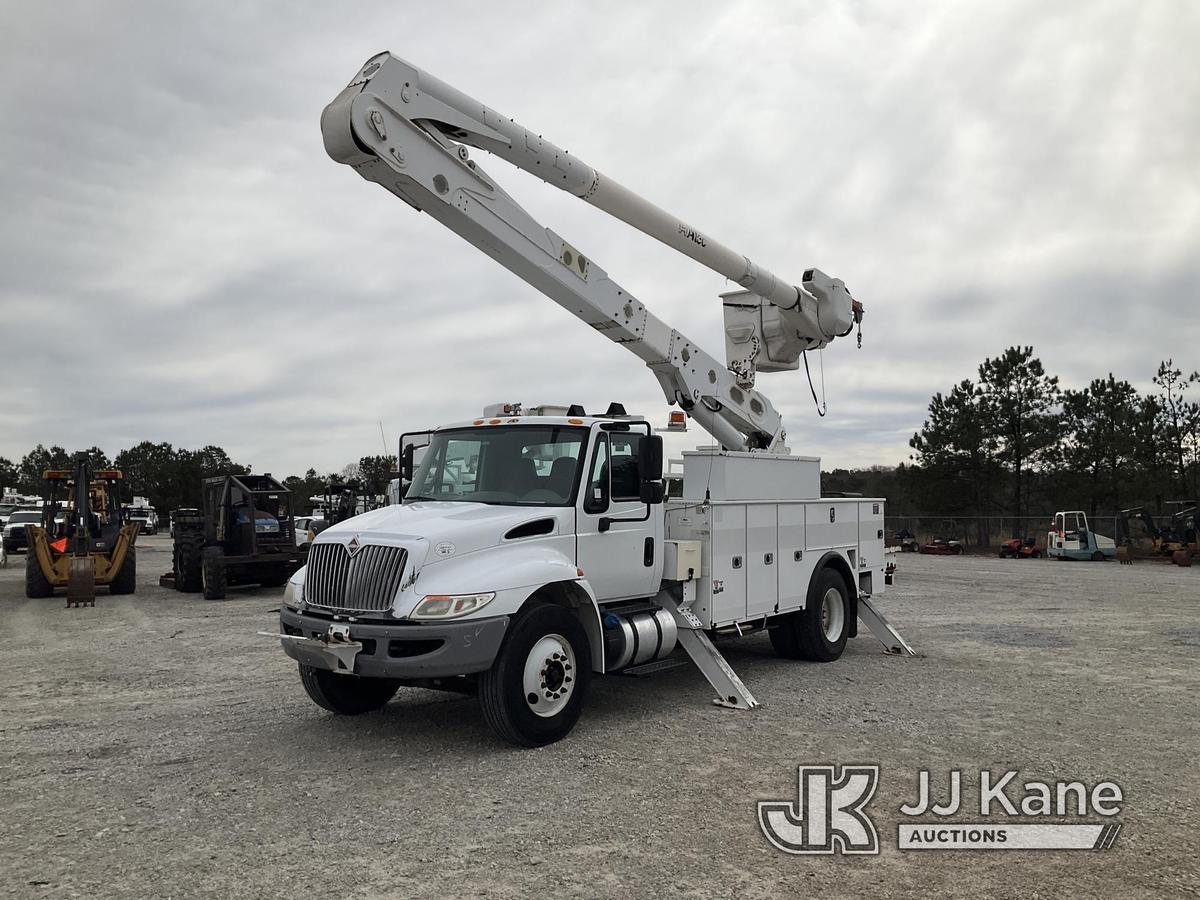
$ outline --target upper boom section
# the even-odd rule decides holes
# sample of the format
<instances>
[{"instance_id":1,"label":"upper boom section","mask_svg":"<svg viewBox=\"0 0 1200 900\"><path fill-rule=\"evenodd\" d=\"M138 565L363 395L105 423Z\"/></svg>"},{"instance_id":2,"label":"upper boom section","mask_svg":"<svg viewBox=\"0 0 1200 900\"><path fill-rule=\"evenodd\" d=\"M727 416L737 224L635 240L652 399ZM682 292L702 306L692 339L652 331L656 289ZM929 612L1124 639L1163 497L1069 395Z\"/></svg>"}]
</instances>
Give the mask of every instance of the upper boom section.
<instances>
[{"instance_id":1,"label":"upper boom section","mask_svg":"<svg viewBox=\"0 0 1200 900\"><path fill-rule=\"evenodd\" d=\"M562 149L410 63L384 52L369 60L351 86L371 81L374 91L398 82L400 98L412 118L426 121L457 142L483 149L600 209L718 273L778 307L801 342L801 349L815 349L850 331L854 320L854 303L843 282L812 269L806 270L799 288L689 224L667 212Z\"/></svg>"},{"instance_id":2,"label":"upper boom section","mask_svg":"<svg viewBox=\"0 0 1200 900\"><path fill-rule=\"evenodd\" d=\"M793 286L640 197L554 145L403 60L386 53L373 57L322 114L322 130L328 154L438 220L589 324L640 357L656 375L669 402L678 402L727 449L764 449L787 453L779 415L766 398L753 389L755 370L793 369L802 350L817 348L850 331L860 310L841 282L813 269L806 270L800 287ZM469 146L483 149L586 201L743 286L761 300L752 304L726 301L730 341L744 345L746 356L723 365L658 319L573 246L539 224L470 159Z\"/></svg>"}]
</instances>

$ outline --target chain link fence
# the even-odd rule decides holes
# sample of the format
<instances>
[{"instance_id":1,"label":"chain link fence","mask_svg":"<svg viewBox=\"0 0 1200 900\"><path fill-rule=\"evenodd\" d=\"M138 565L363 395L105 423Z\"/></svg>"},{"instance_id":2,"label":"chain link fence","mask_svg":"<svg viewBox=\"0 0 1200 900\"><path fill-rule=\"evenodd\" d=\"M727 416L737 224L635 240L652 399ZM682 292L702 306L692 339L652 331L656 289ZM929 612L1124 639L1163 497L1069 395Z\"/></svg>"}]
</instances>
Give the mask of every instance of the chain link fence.
<instances>
[{"instance_id":1,"label":"chain link fence","mask_svg":"<svg viewBox=\"0 0 1200 900\"><path fill-rule=\"evenodd\" d=\"M1034 538L1040 547L1045 547L1047 534L1052 527L1053 513L1034 516L919 516L887 515L885 519L886 542L890 545L900 545L902 540L915 541L918 546L937 540L958 541L968 551L996 550L1004 542L1013 538ZM1088 518L1090 525L1097 533L1115 538L1117 534L1116 516L1110 513ZM1140 536L1140 530L1134 529L1134 538Z\"/></svg>"}]
</instances>

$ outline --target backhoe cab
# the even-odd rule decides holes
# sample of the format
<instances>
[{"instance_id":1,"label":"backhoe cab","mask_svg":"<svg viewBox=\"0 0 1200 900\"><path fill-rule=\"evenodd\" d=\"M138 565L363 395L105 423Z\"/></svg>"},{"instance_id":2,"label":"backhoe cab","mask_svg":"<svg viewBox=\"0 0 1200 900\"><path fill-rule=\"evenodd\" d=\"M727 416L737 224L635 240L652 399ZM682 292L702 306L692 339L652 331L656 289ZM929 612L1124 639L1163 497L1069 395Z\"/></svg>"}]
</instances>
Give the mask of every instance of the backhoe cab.
<instances>
[{"instance_id":1,"label":"backhoe cab","mask_svg":"<svg viewBox=\"0 0 1200 900\"><path fill-rule=\"evenodd\" d=\"M79 454L71 470L48 470L42 475L47 485L47 503L42 507L42 525L26 525L29 548L26 559L26 596L30 598L49 598L57 588L67 588L67 606L94 606L96 585L107 585L111 594L132 594L136 586L136 539L141 526L137 523L122 524L118 487L123 475L117 470L93 470L87 455ZM62 522L56 521L61 512Z\"/></svg>"}]
</instances>

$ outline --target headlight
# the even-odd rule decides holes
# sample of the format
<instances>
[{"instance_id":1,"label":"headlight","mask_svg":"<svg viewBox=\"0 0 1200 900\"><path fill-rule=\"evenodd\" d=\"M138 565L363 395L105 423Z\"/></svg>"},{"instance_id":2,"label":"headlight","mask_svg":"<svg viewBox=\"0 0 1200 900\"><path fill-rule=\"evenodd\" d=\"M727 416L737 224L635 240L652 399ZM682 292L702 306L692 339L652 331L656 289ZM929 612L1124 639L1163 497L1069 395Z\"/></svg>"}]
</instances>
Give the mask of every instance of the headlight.
<instances>
[{"instance_id":1,"label":"headlight","mask_svg":"<svg viewBox=\"0 0 1200 900\"><path fill-rule=\"evenodd\" d=\"M289 579L286 585L283 603L285 605L295 607L303 603L304 599L304 587L303 582L296 582Z\"/></svg>"},{"instance_id":2,"label":"headlight","mask_svg":"<svg viewBox=\"0 0 1200 900\"><path fill-rule=\"evenodd\" d=\"M494 599L494 592L460 595L428 595L420 601L412 614L412 618L427 619L446 619L460 617L477 611Z\"/></svg>"}]
</instances>

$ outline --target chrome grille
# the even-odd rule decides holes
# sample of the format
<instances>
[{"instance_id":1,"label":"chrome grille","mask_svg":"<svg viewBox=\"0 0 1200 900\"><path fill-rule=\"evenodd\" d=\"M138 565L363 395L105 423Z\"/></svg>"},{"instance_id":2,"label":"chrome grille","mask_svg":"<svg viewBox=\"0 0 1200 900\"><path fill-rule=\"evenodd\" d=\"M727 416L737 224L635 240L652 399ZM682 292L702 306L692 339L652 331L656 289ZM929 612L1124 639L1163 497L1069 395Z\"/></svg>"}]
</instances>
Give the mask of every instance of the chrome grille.
<instances>
[{"instance_id":1,"label":"chrome grille","mask_svg":"<svg viewBox=\"0 0 1200 900\"><path fill-rule=\"evenodd\" d=\"M363 544L353 556L341 543L315 543L310 546L305 584L305 602L310 605L332 609L352 611L383 611L389 609L401 582L407 553L402 547Z\"/></svg>"}]
</instances>

